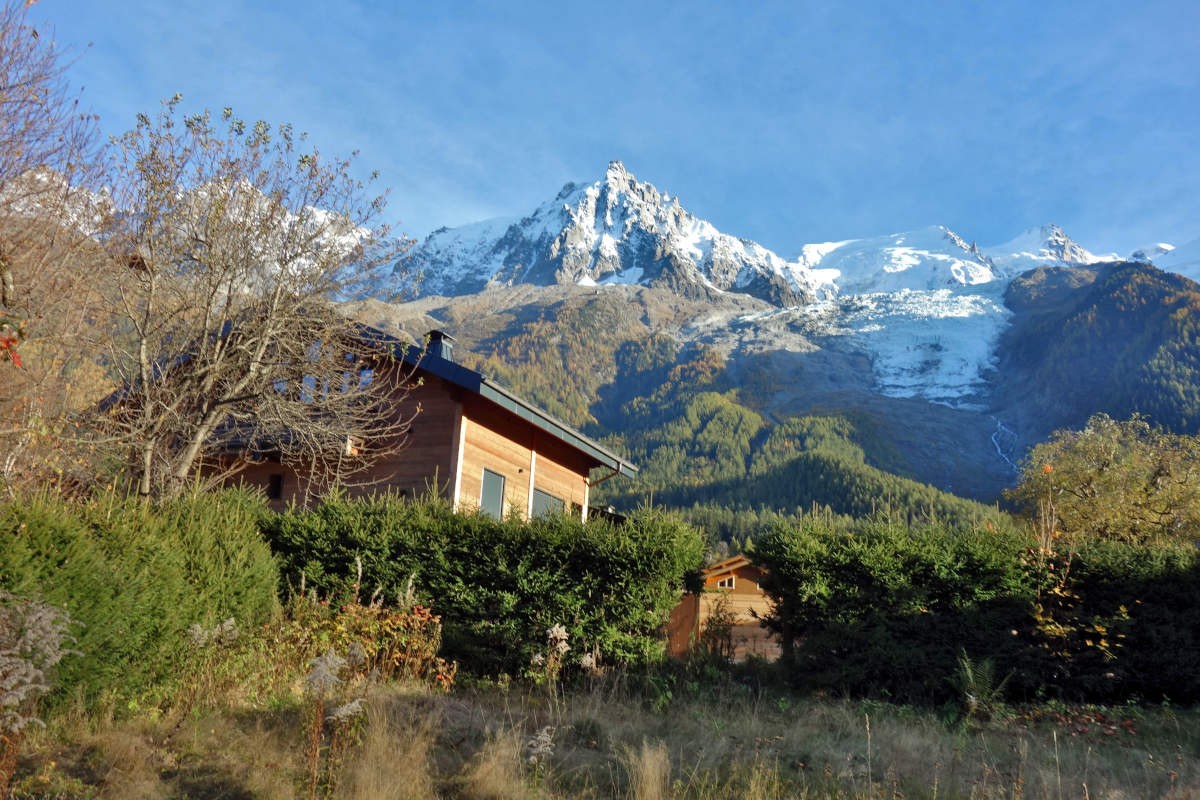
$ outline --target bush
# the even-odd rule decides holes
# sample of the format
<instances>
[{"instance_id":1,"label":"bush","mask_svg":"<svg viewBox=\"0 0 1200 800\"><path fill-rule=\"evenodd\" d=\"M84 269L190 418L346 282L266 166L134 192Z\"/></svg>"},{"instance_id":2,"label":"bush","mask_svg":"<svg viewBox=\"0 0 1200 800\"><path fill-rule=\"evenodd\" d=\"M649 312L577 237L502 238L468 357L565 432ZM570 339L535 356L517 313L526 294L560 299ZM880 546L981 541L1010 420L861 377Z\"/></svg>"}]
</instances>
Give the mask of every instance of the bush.
<instances>
[{"instance_id":1,"label":"bush","mask_svg":"<svg viewBox=\"0 0 1200 800\"><path fill-rule=\"evenodd\" d=\"M700 534L674 517L648 510L638 512L623 526L596 519L585 524L565 516L540 518L528 523L517 520L497 521L483 515L456 514L442 501L411 502L386 497L363 501L329 500L313 511L292 510L270 520L266 532L293 587L300 581L339 603L356 594L356 559L362 564L362 592L381 593L384 600L402 592L412 577L421 599L443 617L443 655L460 660L467 669L484 674L520 674L546 646L546 630L557 624L565 625L574 655L597 648L607 662L637 664L660 658L663 649L658 631L680 595L686 575L699 567L704 547Z\"/></svg>"},{"instance_id":2,"label":"bush","mask_svg":"<svg viewBox=\"0 0 1200 800\"><path fill-rule=\"evenodd\" d=\"M1200 702L1200 608L1195 600L1200 596L1200 550L1190 544L1170 543L1139 545L1121 542L1090 541L1076 554L1074 572L1076 591L1080 598L1080 616L1094 628L1090 635L1107 638L1113 645L1113 658L1079 677L1093 688L1091 694L1099 699L1140 698L1153 701ZM1107 629L1095 632L1094 621Z\"/></svg>"},{"instance_id":3,"label":"bush","mask_svg":"<svg viewBox=\"0 0 1200 800\"><path fill-rule=\"evenodd\" d=\"M19 595L37 598L65 609L78 625L73 631L80 656L60 664L60 695L79 688L91 701L106 692L122 699L133 699L173 674L188 651L187 628L196 623L210 626L231 616L242 626L260 624L277 610L278 571L257 527L266 508L260 499L248 492L232 491L212 495L190 496L154 508L110 495L77 504L47 495L0 505L0 533L6 541L0 551L0 587Z\"/></svg>"},{"instance_id":4,"label":"bush","mask_svg":"<svg viewBox=\"0 0 1200 800\"><path fill-rule=\"evenodd\" d=\"M1070 700L1111 702L1136 698L1194 703L1200 696L1200 613L1193 599L1200 595L1200 552L1191 546L1089 541L1076 551L1059 540L1039 544L1031 534L1011 529L911 527L880 519L834 525L829 517L808 516L792 524L775 526L757 541L753 557L769 571L762 584L775 604L769 624L795 645L785 664L799 686L914 702L954 701L961 662L994 665L997 679L1005 679L1009 697L1055 697Z\"/></svg>"},{"instance_id":5,"label":"bush","mask_svg":"<svg viewBox=\"0 0 1200 800\"><path fill-rule=\"evenodd\" d=\"M916 527L879 519L858 523L851 532L828 528L820 516L808 516L795 526L776 526L757 542L753 557L769 571L762 585L776 603L771 625L786 638L798 642L792 654L798 682L811 688L833 688L859 695L889 696L910 701L948 700L962 649L973 658L989 658L1010 664L1014 647L1009 633L1020 620L1035 589L1019 567L1019 556L1027 541L1015 532L980 529L955 530L932 524Z\"/></svg>"}]
</instances>

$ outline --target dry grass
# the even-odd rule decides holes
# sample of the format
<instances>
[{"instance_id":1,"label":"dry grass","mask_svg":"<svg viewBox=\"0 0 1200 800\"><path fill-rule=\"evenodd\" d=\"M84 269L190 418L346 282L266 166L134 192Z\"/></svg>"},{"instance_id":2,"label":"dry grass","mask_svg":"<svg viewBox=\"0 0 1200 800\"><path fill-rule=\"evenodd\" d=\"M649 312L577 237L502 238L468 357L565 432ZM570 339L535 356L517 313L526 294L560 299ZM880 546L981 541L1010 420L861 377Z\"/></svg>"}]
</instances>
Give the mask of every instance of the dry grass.
<instances>
[{"instance_id":1,"label":"dry grass","mask_svg":"<svg viewBox=\"0 0 1200 800\"><path fill-rule=\"evenodd\" d=\"M531 790L522 767L523 738L515 731L494 736L488 740L463 773L460 786L461 796L470 800L517 800L531 796Z\"/></svg>"},{"instance_id":2,"label":"dry grass","mask_svg":"<svg viewBox=\"0 0 1200 800\"><path fill-rule=\"evenodd\" d=\"M436 746L441 716L435 711L424 716L414 715L401 704L388 702L386 697L367 704L366 726L362 740L349 757L342 784L345 796L365 800L425 800L436 796L431 755Z\"/></svg>"},{"instance_id":3,"label":"dry grass","mask_svg":"<svg viewBox=\"0 0 1200 800\"><path fill-rule=\"evenodd\" d=\"M667 800L671 795L671 765L665 742L659 742L652 745L644 739L639 748L623 747L621 759L628 777L627 797L631 800Z\"/></svg>"},{"instance_id":4,"label":"dry grass","mask_svg":"<svg viewBox=\"0 0 1200 800\"><path fill-rule=\"evenodd\" d=\"M1069 713L1015 715L972 726L949 724L933 713L880 704L757 694L733 686L691 699L676 699L661 713L624 689L601 686L554 701L543 692L487 688L444 696L420 688L391 687L375 690L367 700L365 723L347 753L336 797L369 799L434 797L469 800L524 798L745 799L794 798L1080 798L1200 798L1200 719L1196 712L1130 708L1107 712L1110 718L1129 716L1129 724L1113 733L1094 727L1082 732ZM301 707L282 710L228 710L180 721L136 719L96 726L68 716L29 741L15 797L144 798L290 798L304 796L304 737ZM549 748L539 764L529 763L529 742L545 730Z\"/></svg>"}]
</instances>

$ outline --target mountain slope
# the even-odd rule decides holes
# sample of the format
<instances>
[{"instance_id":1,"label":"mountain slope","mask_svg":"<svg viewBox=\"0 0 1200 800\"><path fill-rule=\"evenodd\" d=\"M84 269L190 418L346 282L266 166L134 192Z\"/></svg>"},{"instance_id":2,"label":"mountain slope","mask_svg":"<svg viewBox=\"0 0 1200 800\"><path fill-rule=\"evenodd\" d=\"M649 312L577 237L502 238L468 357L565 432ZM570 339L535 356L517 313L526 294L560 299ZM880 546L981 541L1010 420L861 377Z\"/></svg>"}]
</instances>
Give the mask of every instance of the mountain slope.
<instances>
[{"instance_id":1,"label":"mountain slope","mask_svg":"<svg viewBox=\"0 0 1200 800\"><path fill-rule=\"evenodd\" d=\"M1060 427L1078 427L1094 412L1103 411L1121 419L1135 412L1147 414L1153 422L1180 432L1200 432L1200 286L1189 279L1139 262L1113 262L1079 270L1042 267L1013 280L1005 299L1014 312L1013 323L1001 339L999 366L995 378L995 405L1024 429L1030 444Z\"/></svg>"},{"instance_id":2,"label":"mountain slope","mask_svg":"<svg viewBox=\"0 0 1200 800\"><path fill-rule=\"evenodd\" d=\"M1002 245L982 248L944 227L804 246L794 261L724 233L613 161L601 181L569 186L525 217L437 231L415 250L413 265L424 270L423 296L391 315L417 337L429 327L448 328L460 339L462 357L561 417L644 463L643 480L662 497L702 499L757 481L784 494L770 502L801 504L813 485L777 464L752 472L753 453L796 418L836 417L855 425L864 465L977 498L991 499L1011 480L1026 449L1060 426L1080 425L1094 411L1143 411L1178 429L1200 420L1200 359L1194 352L1192 283L1149 266L1105 263L1053 224L1030 229ZM1190 264L1188 247L1155 249L1155 258ZM675 392L683 384L693 392L686 403Z\"/></svg>"},{"instance_id":3,"label":"mountain slope","mask_svg":"<svg viewBox=\"0 0 1200 800\"><path fill-rule=\"evenodd\" d=\"M830 346L856 349L868 356L875 391L889 397L922 399L958 407L983 408L986 404L986 374L995 367L995 347L1009 319L1002 294L1014 270L1041 265L1084 265L1097 259L1054 225L1031 229L1004 246L984 249L942 226L870 238L806 245L792 262L754 243L729 236L683 209L678 200L631 176L620 162L611 162L603 178L587 185L568 184L557 196L518 221L496 220L434 232L413 252L409 268L421 271L424 295L461 296L499 287L579 285L606 291L615 284L665 289L681 298L714 303L730 297L755 298L777 308L740 317L700 314L694 324L677 333L683 341L723 339L732 351L748 345L747 337L787 349L797 330L805 348Z\"/></svg>"},{"instance_id":4,"label":"mountain slope","mask_svg":"<svg viewBox=\"0 0 1200 800\"><path fill-rule=\"evenodd\" d=\"M768 430L792 417L815 414L848 416L861 434L867 464L974 497L992 498L1011 476L1011 470L995 453L990 438L996 421L978 410L957 409L912 398L890 398L877 393L870 362L849 336L821 337L790 316L804 310L783 311L745 295L725 294L717 301L682 298L670 290L640 287L513 286L458 298L428 297L401 306L365 305L358 309L362 320L395 331L399 326L415 337L433 327L452 330L459 339L455 354L469 366L480 369L571 424L598 438L621 432L610 444L620 452L650 457L662 442L652 431L684 413L680 392L737 392L734 403L764 419ZM727 454L684 459L675 477L695 483L746 472L745 466L727 465ZM779 497L781 504L804 504L803 498Z\"/></svg>"},{"instance_id":5,"label":"mountain slope","mask_svg":"<svg viewBox=\"0 0 1200 800\"><path fill-rule=\"evenodd\" d=\"M998 331L994 367L979 374L974 403L934 403L919 396L900 396L879 381L879 353L863 350L863 337L812 319L821 305L783 310L744 295L724 294L720 301L682 298L669 289L636 287L516 286L458 298L428 298L391 309L415 336L429 327L447 327L460 337L459 357L592 435L602 438L643 465L642 488L628 487L612 496L627 500L651 490L658 498L692 502L715 498L738 484L775 486L773 502L784 508L806 504L807 479L783 477L782 464L752 473L754 458L777 430L799 417L840 417L854 426L864 465L972 497L989 500L1015 479L1014 466L1028 448L1059 427L1078 427L1097 410L1121 417L1138 410L1175 430L1197 431L1200 420L1200 285L1143 263L1040 268L1014 279L1004 299L1010 326ZM892 319L888 330L897 347L912 346ZM972 319L962 318L962 337L970 342ZM849 296L837 302L865 304L865 296ZM914 336L921 335L921 322L909 321ZM765 498L748 488L743 497ZM691 401L707 392L699 406Z\"/></svg>"}]
</instances>

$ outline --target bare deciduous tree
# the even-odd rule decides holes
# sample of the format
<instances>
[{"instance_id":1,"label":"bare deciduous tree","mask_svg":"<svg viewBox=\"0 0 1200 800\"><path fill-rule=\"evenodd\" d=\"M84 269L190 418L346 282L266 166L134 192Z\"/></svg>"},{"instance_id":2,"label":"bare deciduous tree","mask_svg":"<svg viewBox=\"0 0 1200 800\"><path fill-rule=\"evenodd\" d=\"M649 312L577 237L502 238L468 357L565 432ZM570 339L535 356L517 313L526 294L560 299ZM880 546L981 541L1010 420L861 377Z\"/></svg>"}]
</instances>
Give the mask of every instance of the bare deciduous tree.
<instances>
[{"instance_id":1,"label":"bare deciduous tree","mask_svg":"<svg viewBox=\"0 0 1200 800\"><path fill-rule=\"evenodd\" d=\"M0 337L5 337L0 356L16 363L15 339L23 337L23 306L12 260L13 252L33 238L44 238L49 234L43 221L69 218L82 173L93 165L89 158L96 135L95 117L79 112L79 105L64 76L64 67L51 37L43 37L27 18L29 4L5 0L0 7L0 219L4 224L0 246Z\"/></svg>"},{"instance_id":2,"label":"bare deciduous tree","mask_svg":"<svg viewBox=\"0 0 1200 800\"><path fill-rule=\"evenodd\" d=\"M136 127L116 142L115 221L105 245L113 258L128 266L118 294L125 335L115 336L111 360L126 387L107 405L108 430L127 453L141 495L173 494L197 474L214 481L254 458L277 457L310 477L314 486L345 481L402 441L408 422L399 412L407 374L401 362L385 357L337 307L336 299L358 295L377 270L394 264L402 246L378 220L385 203L353 175L351 160L326 158L287 125L247 124L227 110L216 120L208 113L184 116L177 97L165 103L158 117L140 116Z\"/></svg>"},{"instance_id":3,"label":"bare deciduous tree","mask_svg":"<svg viewBox=\"0 0 1200 800\"><path fill-rule=\"evenodd\" d=\"M96 119L80 110L77 96L66 81L64 62L48 31L38 31L28 19L28 3L0 1L0 487L12 491L19 478L62 469L66 451L54 444L66 413L90 401L87 387L98 385L87 342L97 298L89 282L99 251L89 237L103 218L103 199L89 189L99 173Z\"/></svg>"}]
</instances>

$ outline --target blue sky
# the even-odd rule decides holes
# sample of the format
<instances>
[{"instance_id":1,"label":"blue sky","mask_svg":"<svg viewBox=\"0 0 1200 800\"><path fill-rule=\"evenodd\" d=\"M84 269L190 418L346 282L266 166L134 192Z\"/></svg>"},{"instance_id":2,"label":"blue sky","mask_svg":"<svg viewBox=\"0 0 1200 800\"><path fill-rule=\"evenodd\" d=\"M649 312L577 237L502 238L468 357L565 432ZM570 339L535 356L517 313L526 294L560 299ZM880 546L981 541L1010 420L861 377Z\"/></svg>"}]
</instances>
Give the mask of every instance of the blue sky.
<instances>
[{"instance_id":1,"label":"blue sky","mask_svg":"<svg viewBox=\"0 0 1200 800\"><path fill-rule=\"evenodd\" d=\"M1200 237L1200 4L1187 0L1164 2L744 2L336 2L233 0L40 0L31 13L73 57L69 75L108 134L118 134L177 91L189 108L232 106L242 117L291 122L327 153L356 151L392 191L387 215L407 234L420 237L436 227L528 213L569 181L596 181L612 158L728 233L751 238L791 258L803 243L869 236L942 224L983 245L999 244L1031 226L1054 222L1094 252L1121 252L1159 240L1181 244Z\"/></svg>"}]
</instances>

